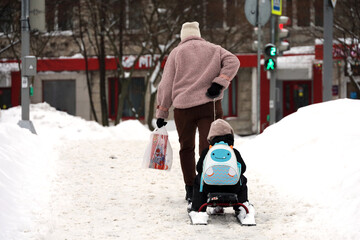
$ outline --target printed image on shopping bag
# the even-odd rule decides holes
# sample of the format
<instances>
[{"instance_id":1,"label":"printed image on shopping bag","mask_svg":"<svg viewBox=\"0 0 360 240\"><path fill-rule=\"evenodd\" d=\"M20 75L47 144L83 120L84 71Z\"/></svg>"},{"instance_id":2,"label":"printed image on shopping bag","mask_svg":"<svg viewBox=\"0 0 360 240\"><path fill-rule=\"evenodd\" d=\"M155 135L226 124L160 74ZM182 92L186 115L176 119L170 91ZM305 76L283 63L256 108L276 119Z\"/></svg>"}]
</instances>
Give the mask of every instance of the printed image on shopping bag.
<instances>
[{"instance_id":1,"label":"printed image on shopping bag","mask_svg":"<svg viewBox=\"0 0 360 240\"><path fill-rule=\"evenodd\" d=\"M165 159L167 147L168 136L166 135L154 134L152 143L149 167L150 168L165 170L168 168L167 163L166 165Z\"/></svg>"}]
</instances>

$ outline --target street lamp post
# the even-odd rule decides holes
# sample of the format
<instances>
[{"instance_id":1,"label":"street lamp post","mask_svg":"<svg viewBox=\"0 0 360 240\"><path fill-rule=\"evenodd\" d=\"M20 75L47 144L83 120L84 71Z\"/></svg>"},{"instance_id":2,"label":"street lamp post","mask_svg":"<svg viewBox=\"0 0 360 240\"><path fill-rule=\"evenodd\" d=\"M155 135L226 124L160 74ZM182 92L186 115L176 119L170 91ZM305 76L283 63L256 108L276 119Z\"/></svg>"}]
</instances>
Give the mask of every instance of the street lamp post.
<instances>
[{"instance_id":1,"label":"street lamp post","mask_svg":"<svg viewBox=\"0 0 360 240\"><path fill-rule=\"evenodd\" d=\"M21 9L21 70L21 119L18 123L19 126L23 128L29 129L32 133L36 134L35 128L30 120L29 115L30 96L29 89L29 77L36 75L36 58L33 56L29 56L30 48L30 35L29 12L29 0L22 0Z\"/></svg>"}]
</instances>

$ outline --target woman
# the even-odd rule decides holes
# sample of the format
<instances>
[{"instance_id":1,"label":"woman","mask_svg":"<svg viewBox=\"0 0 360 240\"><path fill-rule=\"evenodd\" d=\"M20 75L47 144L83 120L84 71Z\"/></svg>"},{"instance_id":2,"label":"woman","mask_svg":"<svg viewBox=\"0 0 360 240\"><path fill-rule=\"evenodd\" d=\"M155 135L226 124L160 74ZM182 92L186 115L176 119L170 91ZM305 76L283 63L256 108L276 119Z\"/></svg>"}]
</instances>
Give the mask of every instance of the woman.
<instances>
[{"instance_id":1,"label":"woman","mask_svg":"<svg viewBox=\"0 0 360 240\"><path fill-rule=\"evenodd\" d=\"M207 137L212 121L216 118L222 118L221 100L223 96L222 91L228 87L231 81L237 73L240 63L236 56L231 53L220 46L208 42L201 38L198 22L188 22L183 24L180 35L181 41L177 47L172 50L167 59L161 81L158 88L157 99L157 108L156 115L158 128L166 125L165 119L169 116L169 107L174 106L174 119L179 137L180 147L180 158L186 193L186 199L191 202L194 180L196 175L195 168L195 136L197 128L199 132L199 153L208 145Z\"/></svg>"}]
</instances>

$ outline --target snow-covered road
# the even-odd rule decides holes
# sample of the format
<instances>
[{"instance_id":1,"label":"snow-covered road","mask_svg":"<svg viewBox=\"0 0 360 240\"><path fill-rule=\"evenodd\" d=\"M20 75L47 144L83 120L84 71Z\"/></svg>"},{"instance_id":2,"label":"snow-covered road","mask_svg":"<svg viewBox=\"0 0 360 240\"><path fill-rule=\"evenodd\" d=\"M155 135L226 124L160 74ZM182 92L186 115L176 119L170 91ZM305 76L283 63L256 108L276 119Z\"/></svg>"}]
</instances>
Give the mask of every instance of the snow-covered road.
<instances>
[{"instance_id":1,"label":"snow-covered road","mask_svg":"<svg viewBox=\"0 0 360 240\"><path fill-rule=\"evenodd\" d=\"M78 141L68 141L59 148L60 154L57 163L57 176L54 181L51 198L51 219L49 233L46 239L151 239L257 239L261 240L272 239L329 239L321 224L312 214L310 203L306 203L284 196L280 196L273 186L266 184L258 174L250 169L246 175L249 180L249 190L250 198L257 210L257 227L243 227L238 224L231 208L227 209L227 216L212 216L208 226L191 226L186 210L185 192L180 169L178 154L178 143L174 139L172 143L175 158L172 171L166 172L155 170L140 169L143 151L146 147L147 141L83 140Z\"/></svg>"}]
</instances>

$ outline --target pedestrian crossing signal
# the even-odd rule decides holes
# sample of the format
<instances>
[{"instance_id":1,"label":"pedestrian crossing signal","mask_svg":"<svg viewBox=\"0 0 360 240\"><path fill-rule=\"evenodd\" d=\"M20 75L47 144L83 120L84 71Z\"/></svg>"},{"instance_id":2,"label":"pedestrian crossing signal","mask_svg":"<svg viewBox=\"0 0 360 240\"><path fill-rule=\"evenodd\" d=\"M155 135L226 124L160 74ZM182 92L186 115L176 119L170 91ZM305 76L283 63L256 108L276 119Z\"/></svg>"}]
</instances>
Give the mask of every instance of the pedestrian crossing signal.
<instances>
[{"instance_id":1,"label":"pedestrian crossing signal","mask_svg":"<svg viewBox=\"0 0 360 240\"><path fill-rule=\"evenodd\" d=\"M265 70L268 71L275 70L276 66L276 61L274 59L270 58L266 60L265 61Z\"/></svg>"},{"instance_id":2,"label":"pedestrian crossing signal","mask_svg":"<svg viewBox=\"0 0 360 240\"><path fill-rule=\"evenodd\" d=\"M277 49L275 45L270 43L266 45L264 50L265 60L264 65L265 71L271 71L276 69L276 63Z\"/></svg>"}]
</instances>

